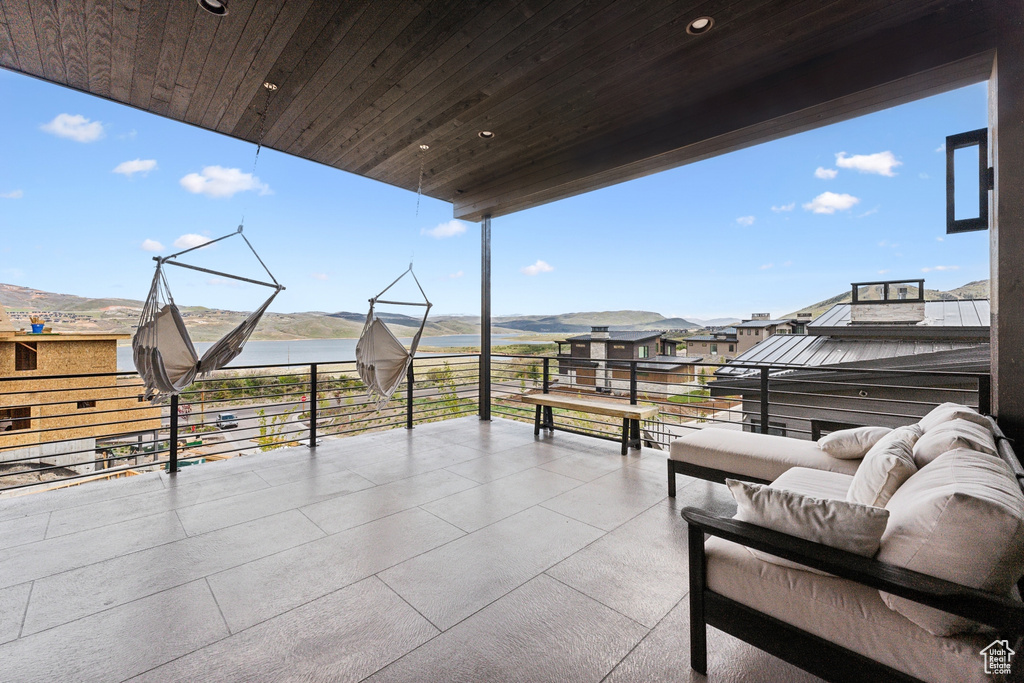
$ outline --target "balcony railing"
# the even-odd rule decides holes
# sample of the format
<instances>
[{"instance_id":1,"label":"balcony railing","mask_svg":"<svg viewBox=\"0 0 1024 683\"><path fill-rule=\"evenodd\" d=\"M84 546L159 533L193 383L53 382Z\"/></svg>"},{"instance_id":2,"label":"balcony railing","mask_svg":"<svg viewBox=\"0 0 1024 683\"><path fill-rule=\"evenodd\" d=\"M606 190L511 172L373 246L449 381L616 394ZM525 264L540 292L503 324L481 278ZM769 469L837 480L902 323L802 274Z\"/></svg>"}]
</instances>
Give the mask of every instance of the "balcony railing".
<instances>
[{"instance_id":1,"label":"balcony railing","mask_svg":"<svg viewBox=\"0 0 1024 683\"><path fill-rule=\"evenodd\" d=\"M158 468L174 471L184 466L339 437L474 414L479 411L479 354L419 355L410 368L407 380L381 412L369 400L352 361L230 368L193 383L181 395L158 407L141 401L142 385L135 372L0 378L0 471L0 491L60 487L98 478L126 476ZM729 365L729 374L717 373L720 364L649 359L576 361L562 356L493 355L489 401L493 415L533 423L534 407L521 401L526 394L556 392L659 407L658 417L641 424L643 446L666 449L673 439L697 429L726 427L816 440L823 432L855 424L900 425L916 421L938 403L953 400L989 412L989 375L984 373L822 368L807 369L781 365ZM621 422L586 413L555 411L557 428L619 441Z\"/></svg>"}]
</instances>

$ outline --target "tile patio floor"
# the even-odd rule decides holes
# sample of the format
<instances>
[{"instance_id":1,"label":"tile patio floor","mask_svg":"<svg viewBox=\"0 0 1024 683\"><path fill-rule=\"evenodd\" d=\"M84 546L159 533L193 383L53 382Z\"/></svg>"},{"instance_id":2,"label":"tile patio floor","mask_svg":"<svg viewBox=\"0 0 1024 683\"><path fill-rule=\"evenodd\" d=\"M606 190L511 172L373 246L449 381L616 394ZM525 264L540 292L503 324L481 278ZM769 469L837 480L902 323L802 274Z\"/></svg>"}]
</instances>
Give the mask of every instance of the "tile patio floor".
<instances>
[{"instance_id":1,"label":"tile patio floor","mask_svg":"<svg viewBox=\"0 0 1024 683\"><path fill-rule=\"evenodd\" d=\"M304 447L186 468L174 476L156 473L0 501L0 677L5 681L594 681L704 681L688 665L686 533L677 508L700 498L711 484L680 478L677 500L666 498L664 453L647 450L621 457L616 443L562 433L535 438L528 424L504 420L482 423L474 417L325 442L312 454ZM809 681L818 680L711 628L709 681Z\"/></svg>"}]
</instances>

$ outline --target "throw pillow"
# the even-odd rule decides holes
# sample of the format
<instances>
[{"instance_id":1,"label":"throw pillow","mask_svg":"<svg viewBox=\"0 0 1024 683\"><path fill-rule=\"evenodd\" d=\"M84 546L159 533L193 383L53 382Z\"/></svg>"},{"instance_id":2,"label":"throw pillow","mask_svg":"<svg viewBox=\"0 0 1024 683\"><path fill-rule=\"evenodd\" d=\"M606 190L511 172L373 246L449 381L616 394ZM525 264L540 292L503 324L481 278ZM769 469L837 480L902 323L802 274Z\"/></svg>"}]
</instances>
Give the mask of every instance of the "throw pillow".
<instances>
[{"instance_id":1,"label":"throw pillow","mask_svg":"<svg viewBox=\"0 0 1024 683\"><path fill-rule=\"evenodd\" d=\"M819 448L830 456L839 459L860 459L882 438L893 430L889 428L867 426L836 431L819 439L817 443Z\"/></svg>"},{"instance_id":2,"label":"throw pillow","mask_svg":"<svg viewBox=\"0 0 1024 683\"><path fill-rule=\"evenodd\" d=\"M847 494L847 501L875 507L883 507L902 484L918 470L913 458L913 447L921 434L918 425L896 428L880 440L865 455L854 476Z\"/></svg>"},{"instance_id":3,"label":"throw pillow","mask_svg":"<svg viewBox=\"0 0 1024 683\"><path fill-rule=\"evenodd\" d=\"M994 437L989 428L964 419L956 419L940 424L925 433L916 443L913 450L914 461L920 469L944 453L960 448L997 455L998 451Z\"/></svg>"},{"instance_id":4,"label":"throw pillow","mask_svg":"<svg viewBox=\"0 0 1024 683\"><path fill-rule=\"evenodd\" d=\"M968 406L948 402L939 405L922 418L918 423L922 428L926 432L945 422L956 419L964 419L990 429L990 424L987 418Z\"/></svg>"}]
</instances>

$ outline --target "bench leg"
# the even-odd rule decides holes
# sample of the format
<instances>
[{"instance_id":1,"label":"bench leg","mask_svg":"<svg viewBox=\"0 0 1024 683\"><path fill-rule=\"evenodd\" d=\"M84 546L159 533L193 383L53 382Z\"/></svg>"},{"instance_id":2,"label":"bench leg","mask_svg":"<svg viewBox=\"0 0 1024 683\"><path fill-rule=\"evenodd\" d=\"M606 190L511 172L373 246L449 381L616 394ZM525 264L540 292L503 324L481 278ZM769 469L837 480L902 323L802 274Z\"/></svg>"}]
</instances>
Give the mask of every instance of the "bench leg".
<instances>
[{"instance_id":1,"label":"bench leg","mask_svg":"<svg viewBox=\"0 0 1024 683\"><path fill-rule=\"evenodd\" d=\"M553 432L555 428L553 417L553 409L549 406L544 406L544 421L545 427Z\"/></svg>"},{"instance_id":2,"label":"bench leg","mask_svg":"<svg viewBox=\"0 0 1024 683\"><path fill-rule=\"evenodd\" d=\"M538 404L535 411L534 432L535 436L539 435L540 431L541 417L541 411L542 407Z\"/></svg>"},{"instance_id":3,"label":"bench leg","mask_svg":"<svg viewBox=\"0 0 1024 683\"><path fill-rule=\"evenodd\" d=\"M640 421L635 419L630 421L631 423L631 446L638 450L638 451L642 449L642 444L640 430Z\"/></svg>"},{"instance_id":4,"label":"bench leg","mask_svg":"<svg viewBox=\"0 0 1024 683\"><path fill-rule=\"evenodd\" d=\"M668 496L672 498L676 497L676 478L675 474L674 461L670 459L667 460L668 480Z\"/></svg>"},{"instance_id":5,"label":"bench leg","mask_svg":"<svg viewBox=\"0 0 1024 683\"><path fill-rule=\"evenodd\" d=\"M630 428L630 420L627 418L623 418L621 444L621 455L626 456L628 451Z\"/></svg>"}]
</instances>

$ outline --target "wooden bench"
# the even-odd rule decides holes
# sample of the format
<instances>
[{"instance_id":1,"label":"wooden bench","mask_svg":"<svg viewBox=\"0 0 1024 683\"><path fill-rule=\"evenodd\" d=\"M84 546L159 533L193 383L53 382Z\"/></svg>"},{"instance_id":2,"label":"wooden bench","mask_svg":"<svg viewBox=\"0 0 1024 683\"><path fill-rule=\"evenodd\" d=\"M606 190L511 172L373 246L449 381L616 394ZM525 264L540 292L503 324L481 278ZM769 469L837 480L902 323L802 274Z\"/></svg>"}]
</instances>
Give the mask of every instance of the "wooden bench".
<instances>
[{"instance_id":1,"label":"wooden bench","mask_svg":"<svg viewBox=\"0 0 1024 683\"><path fill-rule=\"evenodd\" d=\"M629 446L641 450L640 420L655 418L659 412L657 406L641 406L602 400L589 399L555 394L531 394L522 397L523 402L536 406L535 419L535 435L539 434L541 428L555 430L552 409L556 408L620 418L622 419L621 454L626 456ZM561 428L564 431L574 431Z\"/></svg>"}]
</instances>

